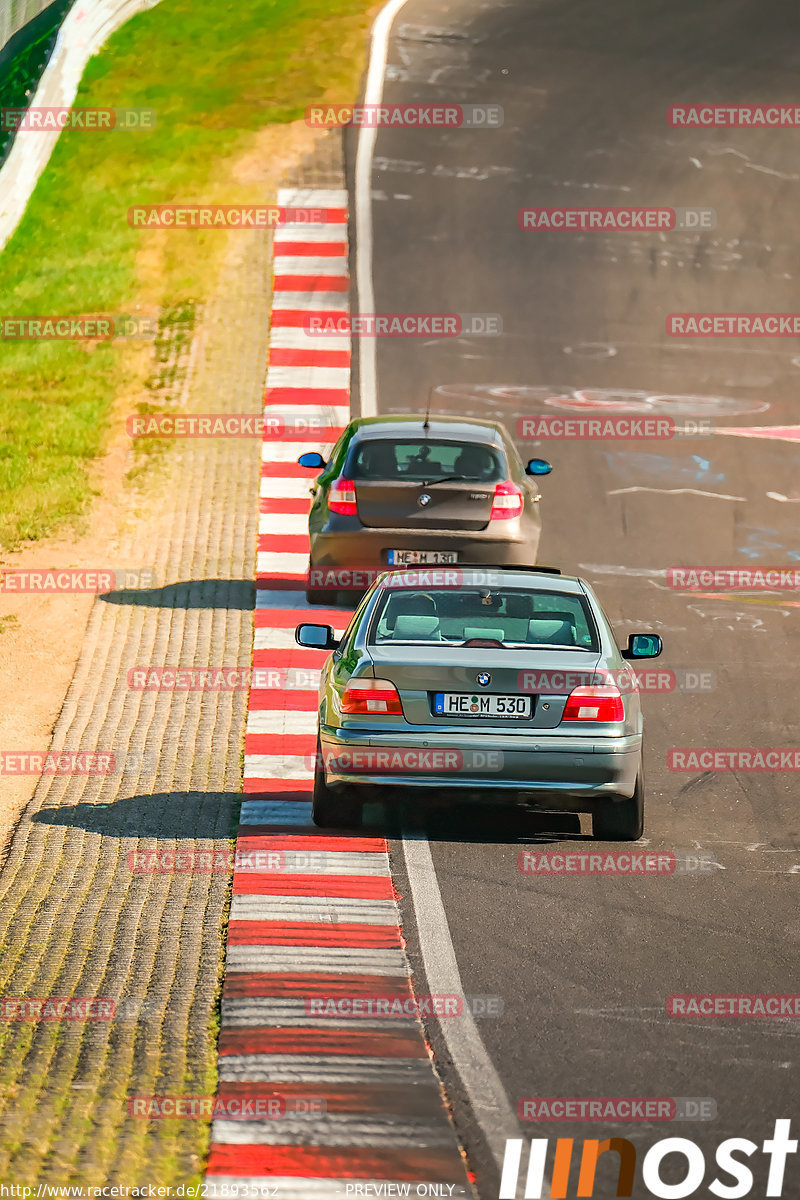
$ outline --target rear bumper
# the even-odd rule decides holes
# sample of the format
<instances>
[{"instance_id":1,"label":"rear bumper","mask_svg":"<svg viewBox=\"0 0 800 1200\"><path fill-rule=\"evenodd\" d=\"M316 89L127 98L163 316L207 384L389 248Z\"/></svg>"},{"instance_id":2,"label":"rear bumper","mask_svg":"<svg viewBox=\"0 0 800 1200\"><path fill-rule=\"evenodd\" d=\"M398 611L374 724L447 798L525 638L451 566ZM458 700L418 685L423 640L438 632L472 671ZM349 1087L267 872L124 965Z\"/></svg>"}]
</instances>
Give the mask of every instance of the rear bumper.
<instances>
[{"instance_id":1,"label":"rear bumper","mask_svg":"<svg viewBox=\"0 0 800 1200\"><path fill-rule=\"evenodd\" d=\"M539 540L540 526L527 526L524 535L505 535L495 528L477 531L442 531L360 527L354 530L312 532L310 558L313 568L330 569L335 568L370 569L379 572L389 568L386 551L393 549L454 551L458 556L458 563L473 564L524 566L535 566Z\"/></svg>"},{"instance_id":2,"label":"rear bumper","mask_svg":"<svg viewBox=\"0 0 800 1200\"><path fill-rule=\"evenodd\" d=\"M522 793L515 798L535 807L576 812L591 811L607 797L633 795L641 760L642 739L640 735L600 738L542 736L530 734L509 737L464 735L426 731L353 731L322 724L320 734L326 781L330 786L363 785L412 790L424 798L425 791L461 792L457 798L508 803L511 793Z\"/></svg>"}]
</instances>

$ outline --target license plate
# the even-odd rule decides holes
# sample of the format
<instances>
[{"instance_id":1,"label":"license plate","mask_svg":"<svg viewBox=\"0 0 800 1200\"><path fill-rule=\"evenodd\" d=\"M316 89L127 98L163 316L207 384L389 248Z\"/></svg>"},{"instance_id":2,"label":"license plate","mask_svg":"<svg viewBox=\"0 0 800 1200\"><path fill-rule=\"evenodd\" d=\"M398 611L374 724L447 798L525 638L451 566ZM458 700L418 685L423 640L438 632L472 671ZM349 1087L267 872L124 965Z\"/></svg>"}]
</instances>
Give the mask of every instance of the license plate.
<instances>
[{"instance_id":1,"label":"license plate","mask_svg":"<svg viewBox=\"0 0 800 1200\"><path fill-rule=\"evenodd\" d=\"M438 715L466 717L505 717L522 719L531 717L532 696L489 694L478 695L466 693L437 693L434 697L434 712Z\"/></svg>"},{"instance_id":2,"label":"license plate","mask_svg":"<svg viewBox=\"0 0 800 1200\"><path fill-rule=\"evenodd\" d=\"M393 550L388 550L388 565L407 566L430 564L442 565L449 564L455 564L457 560L457 552L453 551Z\"/></svg>"}]
</instances>

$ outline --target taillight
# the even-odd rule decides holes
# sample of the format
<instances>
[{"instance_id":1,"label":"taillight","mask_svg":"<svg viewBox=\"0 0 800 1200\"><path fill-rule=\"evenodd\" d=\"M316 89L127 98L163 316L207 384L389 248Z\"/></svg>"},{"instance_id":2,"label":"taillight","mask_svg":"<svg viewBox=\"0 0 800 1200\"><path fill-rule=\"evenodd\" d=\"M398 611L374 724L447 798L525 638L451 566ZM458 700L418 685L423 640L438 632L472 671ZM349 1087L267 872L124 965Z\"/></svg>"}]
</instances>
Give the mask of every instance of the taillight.
<instances>
[{"instance_id":1,"label":"taillight","mask_svg":"<svg viewBox=\"0 0 800 1200\"><path fill-rule=\"evenodd\" d=\"M523 510L523 495L521 489L510 481L504 481L496 484L490 516L490 520L497 519L511 519L520 516Z\"/></svg>"},{"instance_id":2,"label":"taillight","mask_svg":"<svg viewBox=\"0 0 800 1200\"><path fill-rule=\"evenodd\" d=\"M357 515L355 484L352 480L341 477L331 483L328 502L328 506L331 511L344 515Z\"/></svg>"},{"instance_id":3,"label":"taillight","mask_svg":"<svg viewBox=\"0 0 800 1200\"><path fill-rule=\"evenodd\" d=\"M624 707L621 694L617 686L582 686L574 689L568 697L561 722L568 721L618 722L625 719Z\"/></svg>"},{"instance_id":4,"label":"taillight","mask_svg":"<svg viewBox=\"0 0 800 1200\"><path fill-rule=\"evenodd\" d=\"M391 681L379 679L355 679L346 686L341 698L341 710L343 714L402 715L403 711L398 691Z\"/></svg>"}]
</instances>

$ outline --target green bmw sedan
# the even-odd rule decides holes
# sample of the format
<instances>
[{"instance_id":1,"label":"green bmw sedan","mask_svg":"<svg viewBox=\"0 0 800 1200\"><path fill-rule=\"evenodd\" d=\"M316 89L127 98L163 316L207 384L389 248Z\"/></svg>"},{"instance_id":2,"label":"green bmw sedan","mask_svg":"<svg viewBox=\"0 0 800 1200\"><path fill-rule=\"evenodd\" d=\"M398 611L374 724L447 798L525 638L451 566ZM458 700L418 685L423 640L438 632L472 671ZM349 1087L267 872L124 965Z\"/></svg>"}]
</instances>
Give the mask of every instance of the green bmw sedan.
<instances>
[{"instance_id":1,"label":"green bmw sedan","mask_svg":"<svg viewBox=\"0 0 800 1200\"><path fill-rule=\"evenodd\" d=\"M597 598L586 581L544 568L468 567L385 571L367 592L340 641L327 625L300 624L295 636L301 646L331 651L321 670L318 736L312 814L318 826L356 826L365 800L392 801L413 792L417 800L446 794L454 800L523 805L533 809L591 814L595 838L632 841L642 836L644 815L643 722L637 682L629 660L654 658L662 652L661 638L648 632L633 635L621 651Z\"/></svg>"}]
</instances>

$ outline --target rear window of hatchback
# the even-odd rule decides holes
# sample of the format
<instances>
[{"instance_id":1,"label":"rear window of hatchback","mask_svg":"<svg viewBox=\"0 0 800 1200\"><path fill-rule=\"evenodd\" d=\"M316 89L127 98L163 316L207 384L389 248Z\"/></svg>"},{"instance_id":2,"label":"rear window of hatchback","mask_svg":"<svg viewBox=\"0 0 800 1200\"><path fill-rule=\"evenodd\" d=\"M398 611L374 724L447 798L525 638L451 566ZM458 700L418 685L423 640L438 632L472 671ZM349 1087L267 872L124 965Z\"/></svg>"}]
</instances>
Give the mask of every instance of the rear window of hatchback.
<instances>
[{"instance_id":1,"label":"rear window of hatchback","mask_svg":"<svg viewBox=\"0 0 800 1200\"><path fill-rule=\"evenodd\" d=\"M395 481L420 482L455 476L471 481L485 483L499 482L507 478L507 466L501 450L488 444L428 439L408 439L393 441L372 438L360 441L351 448L344 474L355 480Z\"/></svg>"}]
</instances>

